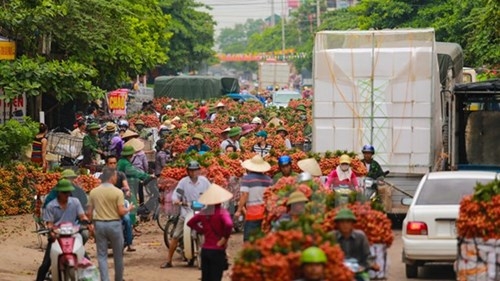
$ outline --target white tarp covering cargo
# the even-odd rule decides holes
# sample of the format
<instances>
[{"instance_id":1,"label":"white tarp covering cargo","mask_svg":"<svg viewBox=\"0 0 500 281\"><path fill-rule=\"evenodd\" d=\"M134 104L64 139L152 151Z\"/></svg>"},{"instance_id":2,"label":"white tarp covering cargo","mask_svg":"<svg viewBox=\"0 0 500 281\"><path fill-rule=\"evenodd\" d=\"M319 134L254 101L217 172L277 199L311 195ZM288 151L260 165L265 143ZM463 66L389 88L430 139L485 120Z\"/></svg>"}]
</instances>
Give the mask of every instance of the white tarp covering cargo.
<instances>
[{"instance_id":1,"label":"white tarp covering cargo","mask_svg":"<svg viewBox=\"0 0 500 281\"><path fill-rule=\"evenodd\" d=\"M434 155L440 152L441 136L441 125L438 66L433 29L406 30L362 31L324 31L317 33L315 41L314 58L314 74L313 151L318 152L344 150L359 152L364 144L373 144L376 149L376 158L384 168L394 173L418 174L427 172L434 163Z\"/></svg>"}]
</instances>

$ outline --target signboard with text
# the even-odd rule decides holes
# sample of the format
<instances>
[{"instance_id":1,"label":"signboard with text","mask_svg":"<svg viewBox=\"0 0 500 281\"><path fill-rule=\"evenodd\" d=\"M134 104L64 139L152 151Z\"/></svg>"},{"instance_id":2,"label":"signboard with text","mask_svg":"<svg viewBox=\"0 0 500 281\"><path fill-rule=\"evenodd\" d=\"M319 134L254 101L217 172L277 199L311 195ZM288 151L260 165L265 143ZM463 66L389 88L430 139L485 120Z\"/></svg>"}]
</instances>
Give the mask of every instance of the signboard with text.
<instances>
[{"instance_id":1,"label":"signboard with text","mask_svg":"<svg viewBox=\"0 0 500 281\"><path fill-rule=\"evenodd\" d=\"M8 102L0 98L0 123L4 124L6 120L13 119L17 120L21 122L23 121L23 117L26 116L27 108L26 103L27 103L25 94L17 97L13 99ZM0 90L0 97L3 97L3 92L4 91Z\"/></svg>"},{"instance_id":2,"label":"signboard with text","mask_svg":"<svg viewBox=\"0 0 500 281\"><path fill-rule=\"evenodd\" d=\"M122 117L126 115L127 109L127 101L129 89L118 89L108 93L107 97L107 101L108 107L114 117Z\"/></svg>"}]
</instances>

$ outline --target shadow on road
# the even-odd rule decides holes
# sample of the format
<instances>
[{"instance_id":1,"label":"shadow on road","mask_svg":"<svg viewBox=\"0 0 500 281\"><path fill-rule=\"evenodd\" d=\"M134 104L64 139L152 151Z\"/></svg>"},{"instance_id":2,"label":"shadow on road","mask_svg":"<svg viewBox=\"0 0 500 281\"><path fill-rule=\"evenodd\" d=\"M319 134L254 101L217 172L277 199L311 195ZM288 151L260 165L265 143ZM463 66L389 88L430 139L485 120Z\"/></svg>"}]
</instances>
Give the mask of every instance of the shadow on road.
<instances>
[{"instance_id":1,"label":"shadow on road","mask_svg":"<svg viewBox=\"0 0 500 281\"><path fill-rule=\"evenodd\" d=\"M454 271L452 265L444 264L431 264L419 268L419 279L407 279L408 281L413 280L430 280L435 281L450 280L456 280Z\"/></svg>"}]
</instances>

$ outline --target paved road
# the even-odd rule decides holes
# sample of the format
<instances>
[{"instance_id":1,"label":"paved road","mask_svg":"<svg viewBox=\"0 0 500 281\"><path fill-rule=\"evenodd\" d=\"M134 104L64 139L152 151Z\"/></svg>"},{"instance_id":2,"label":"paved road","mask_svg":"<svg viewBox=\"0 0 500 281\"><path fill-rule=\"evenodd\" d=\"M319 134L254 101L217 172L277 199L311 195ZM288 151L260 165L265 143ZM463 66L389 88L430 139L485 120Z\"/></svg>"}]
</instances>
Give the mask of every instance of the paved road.
<instances>
[{"instance_id":1,"label":"paved road","mask_svg":"<svg viewBox=\"0 0 500 281\"><path fill-rule=\"evenodd\" d=\"M395 235L395 239L393 244L388 252L389 260L389 276L388 280L393 281L413 280L441 281L445 280L447 281L451 281L455 280L455 277L453 269L451 265L433 265L422 267L420 267L419 274L419 279L407 279L405 276L405 265L401 261L402 243L400 230L394 230Z\"/></svg>"}]
</instances>

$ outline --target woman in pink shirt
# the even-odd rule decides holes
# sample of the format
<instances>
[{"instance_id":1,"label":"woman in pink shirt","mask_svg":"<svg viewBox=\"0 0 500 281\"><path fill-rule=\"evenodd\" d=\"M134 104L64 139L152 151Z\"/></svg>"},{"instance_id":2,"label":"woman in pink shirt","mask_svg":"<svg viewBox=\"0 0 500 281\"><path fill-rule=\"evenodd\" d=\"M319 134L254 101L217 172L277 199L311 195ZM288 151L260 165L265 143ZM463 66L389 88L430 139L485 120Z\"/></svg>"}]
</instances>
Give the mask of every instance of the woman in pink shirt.
<instances>
[{"instance_id":1,"label":"woman in pink shirt","mask_svg":"<svg viewBox=\"0 0 500 281\"><path fill-rule=\"evenodd\" d=\"M336 169L329 174L326 182L326 186L329 187L333 186L336 187L340 185L347 185L351 188L357 190L358 188L358 183L356 174L352 170L350 166L351 162L351 158L345 154L339 158L339 164Z\"/></svg>"},{"instance_id":2,"label":"woman in pink shirt","mask_svg":"<svg viewBox=\"0 0 500 281\"><path fill-rule=\"evenodd\" d=\"M228 265L226 250L228 240L232 231L233 223L230 215L228 211L221 207L221 203L229 200L234 196L229 191L213 183L206 192L201 195L198 201L208 206L201 212L190 219L187 224L189 227L204 235L204 243L202 247L201 257L202 281L218 281L222 280L223 272L227 269Z\"/></svg>"}]
</instances>

